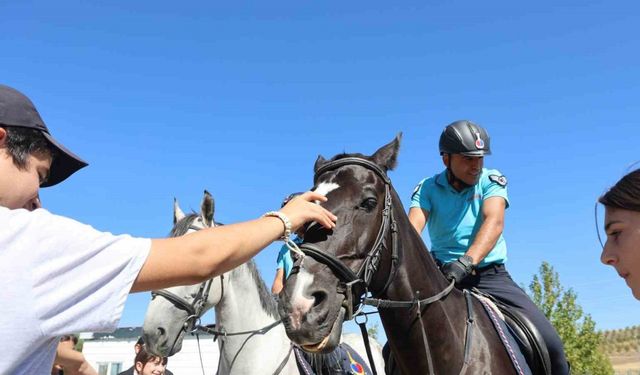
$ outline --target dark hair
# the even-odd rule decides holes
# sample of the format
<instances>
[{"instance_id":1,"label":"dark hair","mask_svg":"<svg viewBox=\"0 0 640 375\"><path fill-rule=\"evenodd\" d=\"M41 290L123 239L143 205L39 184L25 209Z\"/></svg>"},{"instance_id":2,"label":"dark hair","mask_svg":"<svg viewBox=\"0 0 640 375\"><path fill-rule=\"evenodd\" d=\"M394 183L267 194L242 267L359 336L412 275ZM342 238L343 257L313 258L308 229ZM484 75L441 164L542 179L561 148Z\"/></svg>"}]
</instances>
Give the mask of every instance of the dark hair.
<instances>
[{"instance_id":1,"label":"dark hair","mask_svg":"<svg viewBox=\"0 0 640 375\"><path fill-rule=\"evenodd\" d=\"M168 358L166 357L162 357L153 355L148 352L147 351L145 347L142 347L140 351L136 354L134 361L134 366L139 362L143 364L143 369L147 363L151 362L155 362L159 360L160 359L162 360L162 364L166 366L168 362Z\"/></svg>"},{"instance_id":2,"label":"dark hair","mask_svg":"<svg viewBox=\"0 0 640 375\"><path fill-rule=\"evenodd\" d=\"M19 168L24 170L27 166L28 157L33 153L42 152L49 154L53 159L55 156L55 151L50 144L39 130L27 128L11 126L4 126L0 125L0 127L4 128L7 134L6 139L6 146L9 153L12 157L14 163Z\"/></svg>"},{"instance_id":3,"label":"dark hair","mask_svg":"<svg viewBox=\"0 0 640 375\"><path fill-rule=\"evenodd\" d=\"M70 341L70 340L73 341L75 347L78 343L78 338L77 336L72 334L73 335L63 335L60 339L61 342Z\"/></svg>"},{"instance_id":4,"label":"dark hair","mask_svg":"<svg viewBox=\"0 0 640 375\"><path fill-rule=\"evenodd\" d=\"M604 194L597 200L606 207L618 208L635 211L640 211L640 168L629 173L622 178Z\"/></svg>"}]
</instances>

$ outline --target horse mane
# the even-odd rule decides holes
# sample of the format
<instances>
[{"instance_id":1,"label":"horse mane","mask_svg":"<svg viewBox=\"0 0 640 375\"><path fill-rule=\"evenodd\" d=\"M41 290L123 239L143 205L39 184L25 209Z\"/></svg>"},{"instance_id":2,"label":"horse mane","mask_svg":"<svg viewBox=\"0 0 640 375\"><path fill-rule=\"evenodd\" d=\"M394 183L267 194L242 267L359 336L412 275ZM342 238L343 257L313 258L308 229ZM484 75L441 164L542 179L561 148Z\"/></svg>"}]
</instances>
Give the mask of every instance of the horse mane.
<instances>
[{"instance_id":1,"label":"horse mane","mask_svg":"<svg viewBox=\"0 0 640 375\"><path fill-rule=\"evenodd\" d=\"M169 237L178 237L183 235L187 233L194 220L200 215L196 213L190 213L176 223L169 233ZM214 221L215 226L222 226L225 224Z\"/></svg>"},{"instance_id":2,"label":"horse mane","mask_svg":"<svg viewBox=\"0 0 640 375\"><path fill-rule=\"evenodd\" d=\"M252 278L258 290L259 297L261 305L264 311L272 317L278 319L280 318L278 311L277 303L272 294L268 289L257 268L255 261L252 259L245 263L246 267L246 270ZM236 272L231 272L231 278L235 273ZM238 270L239 268L235 269Z\"/></svg>"},{"instance_id":3,"label":"horse mane","mask_svg":"<svg viewBox=\"0 0 640 375\"><path fill-rule=\"evenodd\" d=\"M247 266L247 271L255 283L258 290L259 297L263 310L276 319L280 318L277 307L277 304L272 295L268 290L264 281L260 275L254 260L250 260L244 264ZM181 236L187 233L194 220L199 216L197 213L190 213L176 223L170 233L170 237L174 237ZM233 278L234 272L240 268L237 268L230 273ZM215 225L220 226L224 224L216 222Z\"/></svg>"}]
</instances>

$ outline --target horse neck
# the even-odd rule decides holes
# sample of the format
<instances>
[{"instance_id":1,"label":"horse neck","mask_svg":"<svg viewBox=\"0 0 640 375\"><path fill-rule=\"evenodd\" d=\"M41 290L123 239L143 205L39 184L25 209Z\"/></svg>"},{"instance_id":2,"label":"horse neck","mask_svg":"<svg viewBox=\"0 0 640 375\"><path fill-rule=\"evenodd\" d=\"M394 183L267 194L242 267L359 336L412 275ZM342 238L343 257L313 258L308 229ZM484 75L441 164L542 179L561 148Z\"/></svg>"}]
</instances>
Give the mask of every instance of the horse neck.
<instances>
[{"instance_id":1,"label":"horse neck","mask_svg":"<svg viewBox=\"0 0 640 375\"><path fill-rule=\"evenodd\" d=\"M275 313L275 302L266 290L264 283L260 278L256 276L255 264L251 260L224 275L224 291L221 300L215 307L216 325L220 328L230 333L256 330L267 326L279 320L279 316ZM244 335L220 337L219 343L220 349L221 373L248 374L260 374L273 372L286 356L290 346L290 342L281 324L272 328L265 334L257 334L248 339L249 335ZM290 355L289 362L281 374L297 374L294 355ZM234 357L236 357L233 367L229 368Z\"/></svg>"},{"instance_id":2,"label":"horse neck","mask_svg":"<svg viewBox=\"0 0 640 375\"><path fill-rule=\"evenodd\" d=\"M384 298L409 300L416 297L418 291L421 299L426 298L438 293L447 287L449 283L444 277L429 252L420 235L412 226L396 191L391 187L393 212L398 232L398 253L399 257L398 272L393 283L394 287L389 288L388 295ZM390 255L388 251L383 258L390 264ZM450 293L461 297L461 293L455 289Z\"/></svg>"},{"instance_id":3,"label":"horse neck","mask_svg":"<svg viewBox=\"0 0 640 375\"><path fill-rule=\"evenodd\" d=\"M398 230L398 269L389 287L380 297L384 299L406 301L428 298L439 293L449 285L429 253L421 237L412 227L396 192L392 188L393 212ZM462 361L462 348L464 340L464 319L460 313L466 310L464 298L461 292L454 288L446 298L422 308L422 319L435 363L435 368L441 370L448 365L439 359L446 358L454 364ZM413 366L419 372L426 372L426 358L416 363L413 354L416 350L423 351L424 344L420 325L415 324L416 308L398 308L380 309L380 316L392 349L398 352L398 363L404 363L406 368ZM389 250L382 258L381 277L376 282L381 285L391 273Z\"/></svg>"},{"instance_id":4,"label":"horse neck","mask_svg":"<svg viewBox=\"0 0 640 375\"><path fill-rule=\"evenodd\" d=\"M215 308L217 323L224 326L227 331L231 329L237 330L258 329L280 319L277 313L275 302L267 291L263 281L255 276L256 270L254 261L250 261L225 274L223 292L222 298Z\"/></svg>"}]
</instances>

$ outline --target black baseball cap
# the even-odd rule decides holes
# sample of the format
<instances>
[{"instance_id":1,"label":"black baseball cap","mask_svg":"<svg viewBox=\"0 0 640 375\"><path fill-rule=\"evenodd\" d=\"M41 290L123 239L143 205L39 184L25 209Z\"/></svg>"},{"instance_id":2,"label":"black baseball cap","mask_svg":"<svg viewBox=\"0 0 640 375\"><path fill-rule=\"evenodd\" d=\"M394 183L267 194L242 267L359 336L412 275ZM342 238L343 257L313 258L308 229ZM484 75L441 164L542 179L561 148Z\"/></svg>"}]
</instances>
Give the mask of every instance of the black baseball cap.
<instances>
[{"instance_id":1,"label":"black baseball cap","mask_svg":"<svg viewBox=\"0 0 640 375\"><path fill-rule=\"evenodd\" d=\"M0 125L5 126L29 128L39 130L52 147L57 150L57 154L52 163L48 180L40 186L47 187L55 185L61 182L80 169L89 164L73 153L52 137L47 127L30 99L18 91L8 86L0 84Z\"/></svg>"}]
</instances>

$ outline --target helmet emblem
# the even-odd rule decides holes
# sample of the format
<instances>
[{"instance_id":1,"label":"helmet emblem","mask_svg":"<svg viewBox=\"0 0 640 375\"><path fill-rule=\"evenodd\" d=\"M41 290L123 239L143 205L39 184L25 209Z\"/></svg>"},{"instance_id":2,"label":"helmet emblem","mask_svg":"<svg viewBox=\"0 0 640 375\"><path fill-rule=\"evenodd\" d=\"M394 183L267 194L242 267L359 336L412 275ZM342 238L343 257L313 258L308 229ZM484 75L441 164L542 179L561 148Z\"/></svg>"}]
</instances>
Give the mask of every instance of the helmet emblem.
<instances>
[{"instance_id":1,"label":"helmet emblem","mask_svg":"<svg viewBox=\"0 0 640 375\"><path fill-rule=\"evenodd\" d=\"M481 139L480 134L481 133L477 132L475 133L476 137L475 145L477 149L483 149L485 146L485 144L483 140Z\"/></svg>"}]
</instances>

